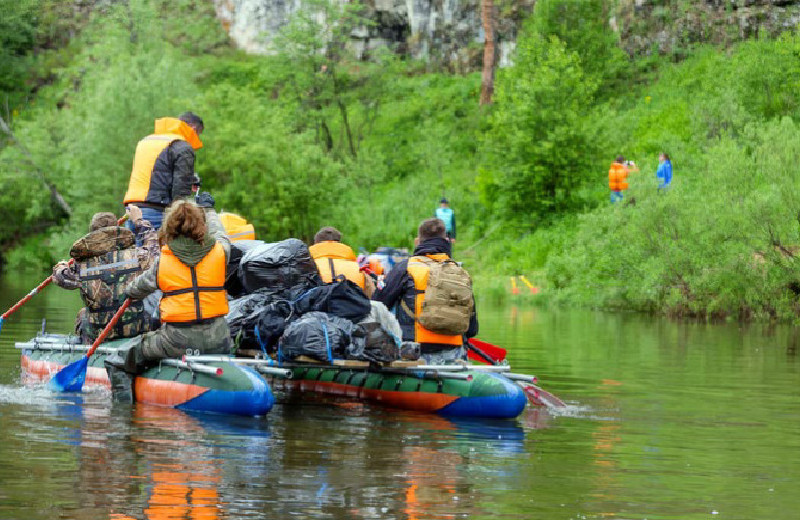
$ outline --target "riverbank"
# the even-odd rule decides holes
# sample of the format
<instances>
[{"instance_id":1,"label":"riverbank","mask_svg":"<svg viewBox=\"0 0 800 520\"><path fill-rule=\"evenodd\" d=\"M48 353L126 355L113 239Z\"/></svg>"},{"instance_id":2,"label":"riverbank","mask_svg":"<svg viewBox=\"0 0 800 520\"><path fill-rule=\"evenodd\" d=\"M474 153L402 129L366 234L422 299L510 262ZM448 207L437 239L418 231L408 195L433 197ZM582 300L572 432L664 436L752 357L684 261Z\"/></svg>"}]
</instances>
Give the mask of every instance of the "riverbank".
<instances>
[{"instance_id":1,"label":"riverbank","mask_svg":"<svg viewBox=\"0 0 800 520\"><path fill-rule=\"evenodd\" d=\"M8 142L0 151L0 204L4 217L0 240L6 249L7 272L45 268L63 257L95 211L121 212L134 144L151 130L153 117L191 109L205 117L204 147L198 151L197 170L220 209L241 213L255 224L260 239L277 240L292 236L308 240L324 224L342 229L345 242L357 247L410 244L420 220L432 215L438 199L446 194L456 211L458 226L457 256L475 276L477 287L495 301L508 293L512 274L534 275L544 300L567 305L713 318L796 320L800 315L800 273L793 259L800 240L800 185L797 172L800 68L800 38L795 34L737 44L724 49L698 44L683 52L679 63L666 56L627 56L614 46L615 37L602 17L588 9L578 26L568 28L558 22L557 9L537 12L520 35L514 66L498 71L494 105L479 108L480 76L430 71L426 64L381 54L366 62L349 53L324 58L306 48L314 26L286 34L285 53L266 57L247 56L230 48L210 12L176 12L187 24L158 25L158 13L144 4L131 11L114 8L90 21L64 51L54 51L48 81L10 123L20 147ZM608 204L608 164L619 153L639 164L623 204ZM668 192L656 190L657 155L664 150L672 156L676 176ZM48 181L63 194L73 213L68 217L52 204ZM203 24L202 39L186 28L190 20Z\"/></svg>"}]
</instances>

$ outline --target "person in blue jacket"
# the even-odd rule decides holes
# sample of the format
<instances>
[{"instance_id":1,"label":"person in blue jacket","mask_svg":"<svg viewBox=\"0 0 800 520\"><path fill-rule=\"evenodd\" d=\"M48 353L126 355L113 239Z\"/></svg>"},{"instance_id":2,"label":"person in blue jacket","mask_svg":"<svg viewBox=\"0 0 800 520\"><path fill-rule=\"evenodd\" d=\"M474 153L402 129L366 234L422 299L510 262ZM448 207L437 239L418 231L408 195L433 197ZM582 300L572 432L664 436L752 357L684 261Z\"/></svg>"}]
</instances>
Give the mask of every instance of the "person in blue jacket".
<instances>
[{"instance_id":1,"label":"person in blue jacket","mask_svg":"<svg viewBox=\"0 0 800 520\"><path fill-rule=\"evenodd\" d=\"M449 207L449 203L447 199L443 197L440 201L440 206L435 211L435 217L443 221L445 226L446 236L452 242L454 242L456 237L456 223L454 211L453 209Z\"/></svg>"},{"instance_id":2,"label":"person in blue jacket","mask_svg":"<svg viewBox=\"0 0 800 520\"><path fill-rule=\"evenodd\" d=\"M656 176L659 181L658 189L663 189L668 188L672 180L672 166L670 158L667 153L662 152L659 156L659 165L656 174Z\"/></svg>"}]
</instances>

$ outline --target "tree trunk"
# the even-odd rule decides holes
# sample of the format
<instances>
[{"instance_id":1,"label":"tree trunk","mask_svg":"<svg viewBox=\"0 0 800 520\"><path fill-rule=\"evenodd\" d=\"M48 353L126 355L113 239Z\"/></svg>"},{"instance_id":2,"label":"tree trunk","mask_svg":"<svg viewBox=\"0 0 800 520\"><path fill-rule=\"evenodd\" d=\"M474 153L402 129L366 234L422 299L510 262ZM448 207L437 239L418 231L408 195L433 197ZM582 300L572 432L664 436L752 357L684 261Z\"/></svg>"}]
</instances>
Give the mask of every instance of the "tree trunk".
<instances>
[{"instance_id":1,"label":"tree trunk","mask_svg":"<svg viewBox=\"0 0 800 520\"><path fill-rule=\"evenodd\" d=\"M496 54L494 27L494 5L493 0L481 0L481 15L485 38L483 60L482 78L480 100L480 105L486 105L491 103L494 87L494 81Z\"/></svg>"}]
</instances>

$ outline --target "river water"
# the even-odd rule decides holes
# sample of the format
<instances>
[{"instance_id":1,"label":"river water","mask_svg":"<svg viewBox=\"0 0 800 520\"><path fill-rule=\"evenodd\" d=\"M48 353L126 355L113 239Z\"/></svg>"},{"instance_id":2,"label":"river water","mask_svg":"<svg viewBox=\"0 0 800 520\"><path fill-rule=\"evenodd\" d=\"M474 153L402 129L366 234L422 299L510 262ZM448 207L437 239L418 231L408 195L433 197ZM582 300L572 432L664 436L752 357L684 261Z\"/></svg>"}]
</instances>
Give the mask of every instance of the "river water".
<instances>
[{"instance_id":1,"label":"river water","mask_svg":"<svg viewBox=\"0 0 800 520\"><path fill-rule=\"evenodd\" d=\"M0 336L0 519L284 519L288 518L375 519L792 519L800 517L800 368L795 352L797 337L789 327L689 324L632 315L569 310L544 310L527 305L480 306L481 339L507 347L514 370L539 375L542 386L570 403L566 410L556 413L530 408L514 421L457 421L354 403L330 401L304 402L282 397L267 418L242 418L195 415L157 407L111 405L109 392L96 389L77 395L56 395L41 387L22 387L19 382L19 355L13 343L34 336L46 316L48 332L69 332L79 303L77 295L51 286L3 324ZM34 277L7 277L0 281L0 307L4 310L36 284Z\"/></svg>"}]
</instances>

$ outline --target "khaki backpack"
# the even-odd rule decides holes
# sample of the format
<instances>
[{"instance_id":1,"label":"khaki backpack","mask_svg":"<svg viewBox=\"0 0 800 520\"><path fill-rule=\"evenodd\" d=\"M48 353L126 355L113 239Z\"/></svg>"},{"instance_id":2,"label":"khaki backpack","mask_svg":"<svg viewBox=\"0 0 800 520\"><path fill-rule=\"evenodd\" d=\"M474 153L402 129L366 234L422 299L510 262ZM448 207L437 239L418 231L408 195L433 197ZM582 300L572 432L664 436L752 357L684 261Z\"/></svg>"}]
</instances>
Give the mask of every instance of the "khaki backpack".
<instances>
[{"instance_id":1,"label":"khaki backpack","mask_svg":"<svg viewBox=\"0 0 800 520\"><path fill-rule=\"evenodd\" d=\"M468 330L471 317L474 311L474 303L471 278L467 272L456 262L450 259L439 262L426 257L414 257L410 262L419 262L425 264L429 269L427 285L420 314L416 319L422 327L434 333L446 335L462 335ZM403 306L406 312L413 315L403 301Z\"/></svg>"}]
</instances>

